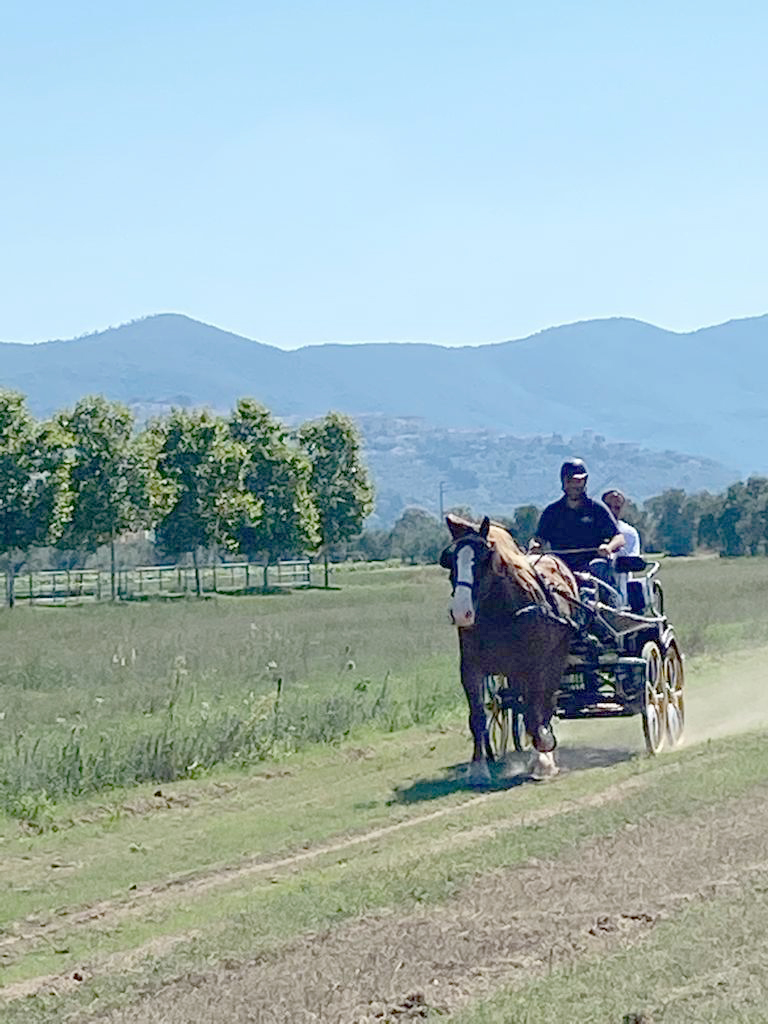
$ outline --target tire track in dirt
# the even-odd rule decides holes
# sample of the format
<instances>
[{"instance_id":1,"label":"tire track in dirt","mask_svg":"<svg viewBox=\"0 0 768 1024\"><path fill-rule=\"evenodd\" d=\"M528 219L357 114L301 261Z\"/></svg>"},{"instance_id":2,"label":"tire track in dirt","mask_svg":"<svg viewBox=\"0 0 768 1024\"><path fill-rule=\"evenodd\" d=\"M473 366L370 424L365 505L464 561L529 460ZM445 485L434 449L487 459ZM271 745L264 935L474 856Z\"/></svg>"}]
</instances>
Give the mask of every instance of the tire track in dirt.
<instances>
[{"instance_id":1,"label":"tire track in dirt","mask_svg":"<svg viewBox=\"0 0 768 1024\"><path fill-rule=\"evenodd\" d=\"M706 808L683 821L674 819L631 823L614 835L581 844L567 856L479 875L455 900L415 913L376 913L297 940L288 947L233 968L218 967L206 974L181 978L139 1005L97 1017L111 1024L191 1024L215 1019L234 1024L365 1024L422 1019L431 1009L450 1014L470 999L486 997L503 984L519 985L559 966L599 954L611 954L642 941L658 923L686 906L737 886L768 884L765 838L768 821L768 793L764 784L749 796Z\"/></svg>"},{"instance_id":2,"label":"tire track in dirt","mask_svg":"<svg viewBox=\"0 0 768 1024\"><path fill-rule=\"evenodd\" d=\"M189 878L176 879L137 890L128 901L105 900L66 914L59 913L56 917L18 934L5 936L0 942L0 954L11 952L17 956L41 942L52 942L56 935L73 928L100 925L110 927L129 917L141 914L151 899L155 907L158 897L192 897L237 880L264 874L294 871L309 863L337 855L443 818L458 817L482 804L507 799L510 791L504 789L478 795L460 804L438 809L432 812L267 861L259 860ZM652 778L650 774L630 778L586 797L570 799L546 808L535 809L508 816L495 823L475 826L449 834L422 847L425 853L464 844L502 832L543 822L561 815L599 806L622 799L628 794L650 784ZM114 970L162 948L169 948L189 936L164 936L126 954L114 954L90 966L89 971ZM0 1000L8 1001L51 986L57 987L70 975L49 975L0 987Z\"/></svg>"}]
</instances>

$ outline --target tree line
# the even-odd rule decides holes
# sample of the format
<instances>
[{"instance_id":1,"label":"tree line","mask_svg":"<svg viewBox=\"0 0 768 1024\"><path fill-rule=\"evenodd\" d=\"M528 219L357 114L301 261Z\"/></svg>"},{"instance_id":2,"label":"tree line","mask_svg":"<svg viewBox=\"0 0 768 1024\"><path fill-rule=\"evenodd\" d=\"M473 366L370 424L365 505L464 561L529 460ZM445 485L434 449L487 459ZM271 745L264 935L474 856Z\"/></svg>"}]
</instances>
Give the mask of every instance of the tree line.
<instances>
[{"instance_id":1,"label":"tree line","mask_svg":"<svg viewBox=\"0 0 768 1024\"><path fill-rule=\"evenodd\" d=\"M41 422L31 414L21 393L0 390L0 553L6 556L7 603L14 606L13 578L32 548L46 546L78 556L106 545L110 550L113 599L116 595L115 542L129 531L153 531L157 551L168 557L191 556L199 589L198 552L216 547L263 563L265 568L274 561L300 553L324 551L358 533L373 508L373 486L361 454L361 440L352 420L335 412L290 430L254 399L241 397L228 417L202 410L175 409L139 427L129 407L99 395L83 397L75 406Z\"/></svg>"},{"instance_id":2,"label":"tree line","mask_svg":"<svg viewBox=\"0 0 768 1024\"><path fill-rule=\"evenodd\" d=\"M58 567L80 565L84 554L106 547L110 558L113 598L116 593L116 541L130 532L153 531L153 560L191 558L199 591L200 552L229 552L263 564L265 586L267 567L278 560L321 551L328 571L328 557L434 563L447 540L444 523L421 508L407 508L390 530L364 530L364 522L373 509L374 488L362 456L362 441L352 419L335 412L291 430L252 398L241 398L227 417L204 410L175 409L140 426L128 407L98 395L84 397L71 408L40 422L29 411L22 393L0 390L0 555L6 555L7 604L12 607L14 576L33 550L45 548L56 553ZM753 476L719 494L669 489L639 505L628 501L622 516L639 529L643 550L683 556L702 549L728 556L768 554L768 477ZM523 504L510 517L496 516L525 547L535 530L541 509ZM455 508L470 519L480 519L469 508Z\"/></svg>"},{"instance_id":3,"label":"tree line","mask_svg":"<svg viewBox=\"0 0 768 1024\"><path fill-rule=\"evenodd\" d=\"M627 501L621 517L638 529L643 551L679 556L711 551L725 557L768 554L768 477L754 476L743 482L736 482L719 495L705 492L690 495L681 489L669 489L639 504ZM347 556L374 559L398 558L412 562L435 562L448 541L445 526L437 517L422 509L408 508L390 530L367 531L345 544ZM535 532L541 509L534 505L521 505L511 517L495 516L496 521L507 527L521 546L525 547ZM476 514L471 508L457 507L450 510L478 522L484 513Z\"/></svg>"}]
</instances>

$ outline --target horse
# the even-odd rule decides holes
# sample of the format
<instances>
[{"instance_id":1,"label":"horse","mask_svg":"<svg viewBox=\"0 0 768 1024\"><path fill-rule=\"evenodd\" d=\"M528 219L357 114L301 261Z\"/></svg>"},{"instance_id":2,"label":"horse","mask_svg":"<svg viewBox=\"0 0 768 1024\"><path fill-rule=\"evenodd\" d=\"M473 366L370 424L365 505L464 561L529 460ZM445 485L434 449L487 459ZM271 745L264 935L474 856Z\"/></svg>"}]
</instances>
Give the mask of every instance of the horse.
<instances>
[{"instance_id":1,"label":"horse","mask_svg":"<svg viewBox=\"0 0 768 1024\"><path fill-rule=\"evenodd\" d=\"M484 677L489 674L504 675L523 698L525 728L534 746L529 771L536 780L552 777L558 772L554 754L556 740L551 727L555 698L568 659L571 639L576 627L571 616L579 601L578 585L570 569L554 555L526 555L504 527L485 518L479 526L452 514L445 517L453 541L441 554L440 565L450 570L452 587L451 619L458 628L461 682L469 705L469 724L475 745L468 775L470 785L488 785L491 781L488 762L495 760L489 741L484 695Z\"/></svg>"}]
</instances>

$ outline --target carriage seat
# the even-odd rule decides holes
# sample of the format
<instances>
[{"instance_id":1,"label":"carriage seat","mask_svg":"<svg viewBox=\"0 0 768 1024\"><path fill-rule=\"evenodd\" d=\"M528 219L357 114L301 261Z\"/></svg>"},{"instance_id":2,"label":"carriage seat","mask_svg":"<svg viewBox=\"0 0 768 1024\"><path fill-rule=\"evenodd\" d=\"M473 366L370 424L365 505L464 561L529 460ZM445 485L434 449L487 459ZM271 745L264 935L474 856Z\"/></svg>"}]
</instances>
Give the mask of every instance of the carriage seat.
<instances>
[{"instance_id":1,"label":"carriage seat","mask_svg":"<svg viewBox=\"0 0 768 1024\"><path fill-rule=\"evenodd\" d=\"M631 610L637 614L642 614L648 605L648 599L647 588L643 579L629 579L627 582L627 589L628 603Z\"/></svg>"},{"instance_id":2,"label":"carriage seat","mask_svg":"<svg viewBox=\"0 0 768 1024\"><path fill-rule=\"evenodd\" d=\"M618 573L627 574L626 585L627 602L631 611L637 614L644 614L653 609L653 592L651 579L647 577L633 578L628 575L633 572L640 572L646 569L649 564L640 556L618 556L615 561L615 568Z\"/></svg>"}]
</instances>

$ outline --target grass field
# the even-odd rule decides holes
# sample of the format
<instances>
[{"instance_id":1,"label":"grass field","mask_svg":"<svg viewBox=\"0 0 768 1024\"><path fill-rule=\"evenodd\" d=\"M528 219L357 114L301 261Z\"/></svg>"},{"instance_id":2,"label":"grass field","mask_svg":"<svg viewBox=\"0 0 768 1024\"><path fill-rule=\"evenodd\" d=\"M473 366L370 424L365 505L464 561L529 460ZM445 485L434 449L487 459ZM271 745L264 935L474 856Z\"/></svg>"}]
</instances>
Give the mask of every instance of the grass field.
<instances>
[{"instance_id":1,"label":"grass field","mask_svg":"<svg viewBox=\"0 0 768 1024\"><path fill-rule=\"evenodd\" d=\"M656 1021L760 1020L762 954L748 943L768 934L762 903L768 757L762 735L727 736L765 717L763 670L768 612L768 561L712 560L668 561L662 569L667 611L688 654L689 735L700 743L655 760L645 758L638 720L560 724L562 778L550 788L525 785L522 776L498 777L488 793L468 793L461 769L471 751L458 677L455 630L446 623L447 581L438 568L360 569L336 574L337 590L109 607L17 609L0 617L5 662L0 691L4 815L0 815L0 1019L11 1024L87 1021L186 1024L207 1021L368 1021L456 1017L463 1024L520 1021L618 1021L635 1009ZM738 980L737 992L719 984L728 971ZM367 1009L352 1002L377 997Z\"/></svg>"},{"instance_id":2,"label":"grass field","mask_svg":"<svg viewBox=\"0 0 768 1024\"><path fill-rule=\"evenodd\" d=\"M279 758L317 742L335 742L365 722L385 732L437 720L461 706L463 698L457 680L456 634L448 623L446 574L435 567L378 569L358 567L336 571L337 589L295 591L269 595L74 607L20 607L0 614L0 642L5 653L0 671L0 810L42 827L51 820L55 803L85 794L148 782L200 776L220 764L247 766ZM768 642L768 560L668 560L662 567L667 609L686 654L703 656Z\"/></svg>"}]
</instances>

